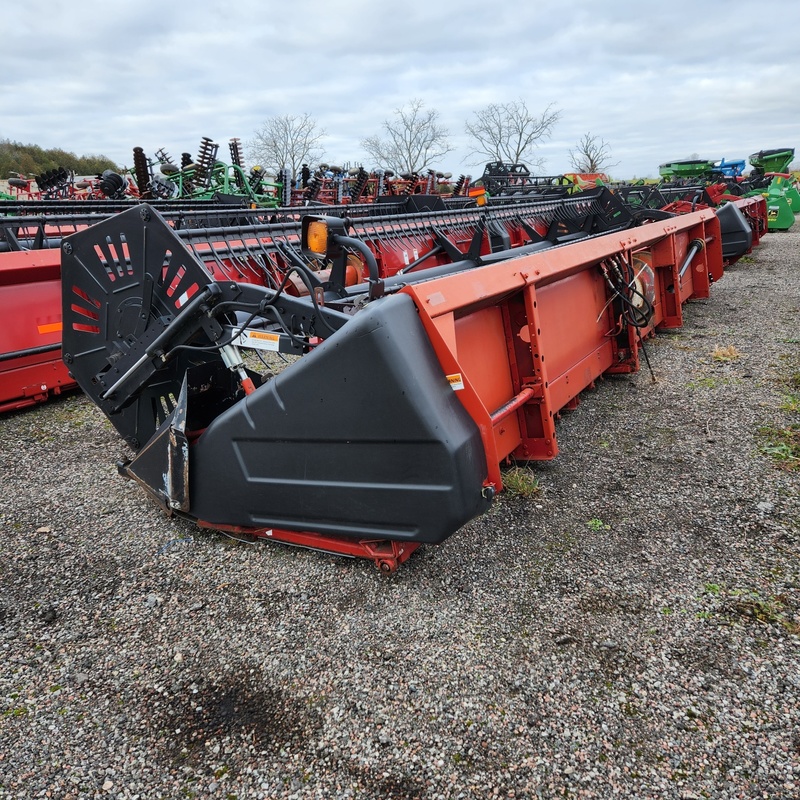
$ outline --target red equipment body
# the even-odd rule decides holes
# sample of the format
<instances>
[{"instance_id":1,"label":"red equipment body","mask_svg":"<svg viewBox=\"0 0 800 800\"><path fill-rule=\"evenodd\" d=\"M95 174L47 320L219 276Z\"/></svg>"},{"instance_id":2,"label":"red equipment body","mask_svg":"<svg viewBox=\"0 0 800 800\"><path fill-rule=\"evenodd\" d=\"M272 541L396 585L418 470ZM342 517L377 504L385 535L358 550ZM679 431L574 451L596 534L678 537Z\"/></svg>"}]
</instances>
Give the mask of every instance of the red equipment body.
<instances>
[{"instance_id":1,"label":"red equipment body","mask_svg":"<svg viewBox=\"0 0 800 800\"><path fill-rule=\"evenodd\" d=\"M53 248L63 237L88 226L92 216L59 214L60 207L70 208L68 203L19 207L28 215L40 206L47 215L3 219L6 240L12 248L29 248L0 253L3 306L15 324L7 326L0 342L0 413L39 402L76 385L62 364L57 350L60 297L57 289L60 251ZM409 270L446 266L461 255L484 258L499 248L523 248L533 234L552 243L571 239L593 214L603 211L598 192L552 202L518 203L491 208L493 222L483 231L474 209L444 208L442 201L417 195L399 199L415 208L426 209L426 203L439 202L441 214L397 214L372 218L368 215L355 221L359 235L373 252L381 279ZM264 285L266 265L279 282L288 265L272 244L273 229L239 238L230 233L208 238L190 246L217 280L229 279ZM713 199L735 205L751 229L748 247L737 246L735 257L724 253L724 264L729 264L756 245L767 228L765 199L760 196L741 198L715 192ZM286 244L297 245L301 217L308 209L283 209L286 226L277 233ZM181 226L194 216L221 214L219 209L200 208L201 203L170 215L170 225ZM351 285L367 279L362 259L349 258L345 285ZM265 212L227 208L227 214L262 220ZM675 203L673 210L684 213L698 207L687 200ZM290 291L302 294L308 289L293 275ZM99 202L95 213L107 214L113 203ZM348 206L349 215L365 214L364 207ZM38 324L39 319L53 320L43 327Z\"/></svg>"},{"instance_id":2,"label":"red equipment body","mask_svg":"<svg viewBox=\"0 0 800 800\"><path fill-rule=\"evenodd\" d=\"M21 207L28 215L0 218L0 244L7 248L0 255L4 306L14 321L14 328L7 328L0 343L0 412L46 400L51 395L75 386L61 362L58 347L61 315L59 281L61 239L86 227L124 205L101 201L91 213L79 213L69 204L62 204L69 212L58 213L58 204L41 205L50 212L30 216L35 206ZM567 231L561 218L582 222L603 211L595 196L575 197L564 203L520 203L492 209L491 218L475 209L446 208L441 198L414 197L381 209L385 216L377 216L374 208L346 206L338 211L356 217L370 213L351 222L374 253L380 277L391 277L422 259L425 267L446 265L466 254L475 242L474 257L484 256L496 249L493 236L505 247L519 247L525 240L524 224L544 237ZM232 280L260 285L279 284L288 266L275 241L290 247L299 243L302 209L282 209L279 223L267 224L277 212L197 204L166 213L169 223L176 228L202 224L194 238L187 234L187 242L217 280ZM368 278L358 257L349 259L345 285L358 283ZM306 293L308 288L295 278L288 290L295 293ZM435 215L415 210L435 201L440 212ZM45 318L52 320L44 338L36 320ZM234 227L242 221L262 223L243 228L241 233ZM414 212L397 213L409 201ZM491 219L492 232L481 227L487 218Z\"/></svg>"},{"instance_id":3,"label":"red equipment body","mask_svg":"<svg viewBox=\"0 0 800 800\"><path fill-rule=\"evenodd\" d=\"M3 310L3 322L0 326L0 413L32 405L77 386L62 361L60 348L62 328L60 264L60 251L51 249L5 253L0 260L0 306Z\"/></svg>"},{"instance_id":4,"label":"red equipment body","mask_svg":"<svg viewBox=\"0 0 800 800\"><path fill-rule=\"evenodd\" d=\"M444 370L482 434L490 483L503 486L499 465L510 457L520 461L552 459L558 451L555 421L560 410L574 405L579 394L605 372L634 372L639 366L638 354L642 338L658 327L681 327L683 303L692 298L708 298L710 283L723 277L719 224L713 211L703 211L627 231L622 237L612 234L404 288L411 295ZM645 327L623 329L608 295L602 265L621 259L636 265L636 272L646 274L652 286L652 316Z\"/></svg>"},{"instance_id":5,"label":"red equipment body","mask_svg":"<svg viewBox=\"0 0 800 800\"><path fill-rule=\"evenodd\" d=\"M767 200L763 195L740 197L725 195L720 198L720 202L728 202L738 208L748 222L752 232L752 240L748 253L760 243L761 239L768 231L768 221Z\"/></svg>"},{"instance_id":6,"label":"red equipment body","mask_svg":"<svg viewBox=\"0 0 800 800\"><path fill-rule=\"evenodd\" d=\"M391 572L421 544L440 542L487 508L502 485L502 463L554 458L558 453L556 422L560 410L576 406L579 394L603 374L638 370L641 341L660 327L680 327L686 300L709 297L710 285L723 276L723 246L719 217L707 209L530 253L511 249L499 260L438 275L436 269L391 277L381 288L352 286L344 294L319 288L300 298L233 278L235 264L194 245L190 250L158 216L131 212L69 238L64 247L64 349L76 379L138 453L120 472L140 483L168 514L177 513L203 526L371 560ZM230 348L245 328L302 357L275 376L253 376ZM338 235L336 252L358 242ZM240 244L248 238L238 232L230 241Z\"/></svg>"},{"instance_id":7,"label":"red equipment body","mask_svg":"<svg viewBox=\"0 0 800 800\"><path fill-rule=\"evenodd\" d=\"M677 199L662 207L662 210L670 213L683 214L703 208L718 208L728 203L736 207L747 221L752 233L752 241L748 252L758 245L762 236L768 231L768 224L766 198L760 195L748 196L738 196L729 193L729 187L725 184L715 184L704 187L701 201L691 196L695 190L687 188L687 197Z\"/></svg>"}]
</instances>

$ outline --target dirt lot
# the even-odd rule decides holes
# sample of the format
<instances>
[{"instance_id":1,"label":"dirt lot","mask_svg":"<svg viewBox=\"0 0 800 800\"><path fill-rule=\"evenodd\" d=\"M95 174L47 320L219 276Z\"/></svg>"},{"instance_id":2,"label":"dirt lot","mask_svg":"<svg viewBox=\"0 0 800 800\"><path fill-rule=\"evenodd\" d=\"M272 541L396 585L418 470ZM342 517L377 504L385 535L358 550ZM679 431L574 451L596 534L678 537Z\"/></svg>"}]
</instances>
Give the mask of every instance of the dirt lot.
<instances>
[{"instance_id":1,"label":"dirt lot","mask_svg":"<svg viewBox=\"0 0 800 800\"><path fill-rule=\"evenodd\" d=\"M534 469L540 491L529 499L501 496L491 511L439 546L422 548L393 576L383 577L372 565L271 544L243 544L165 517L113 467L126 449L99 411L78 394L0 418L0 549L0 798L456 798L519 797L652 798L797 798L800 794L800 514L797 427L800 417L800 231L769 234L757 251L730 269L707 301L689 303L683 330L659 335L646 346L655 372L604 380L559 422L560 457Z\"/></svg>"}]
</instances>

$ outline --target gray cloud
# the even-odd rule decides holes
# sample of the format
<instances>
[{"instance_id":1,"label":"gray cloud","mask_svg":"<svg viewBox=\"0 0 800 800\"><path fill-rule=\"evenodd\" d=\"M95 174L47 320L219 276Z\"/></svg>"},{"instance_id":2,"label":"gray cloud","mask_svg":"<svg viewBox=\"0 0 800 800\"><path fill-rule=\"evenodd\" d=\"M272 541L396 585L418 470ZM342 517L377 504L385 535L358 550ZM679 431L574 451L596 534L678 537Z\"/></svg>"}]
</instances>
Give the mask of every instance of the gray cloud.
<instances>
[{"instance_id":1,"label":"gray cloud","mask_svg":"<svg viewBox=\"0 0 800 800\"><path fill-rule=\"evenodd\" d=\"M488 3L483 0L411 0L393 5L362 0L296 0L292 4L243 0L228 6L207 0L160 2L154 0L80 1L29 0L3 9L5 38L0 57L0 137L88 154L104 153L119 163L130 164L133 146L194 154L203 135L220 142L223 154L231 136L247 141L266 117L309 112L329 134L324 143L329 160L357 162L364 158L358 142L377 131L393 110L415 97L438 110L456 148L440 167L455 173L481 170L463 162L469 147L463 125L473 112L487 104L523 98L533 110L555 103L563 115L541 152L550 173L569 171L569 151L586 131L601 137L611 145L617 177L656 175L659 162L696 155L707 158L743 158L762 148L800 146L800 73L796 43L783 32L800 30L800 5L794 0L775 0L763 9L743 0L657 3L627 0L601 5L589 0Z\"/></svg>"}]
</instances>

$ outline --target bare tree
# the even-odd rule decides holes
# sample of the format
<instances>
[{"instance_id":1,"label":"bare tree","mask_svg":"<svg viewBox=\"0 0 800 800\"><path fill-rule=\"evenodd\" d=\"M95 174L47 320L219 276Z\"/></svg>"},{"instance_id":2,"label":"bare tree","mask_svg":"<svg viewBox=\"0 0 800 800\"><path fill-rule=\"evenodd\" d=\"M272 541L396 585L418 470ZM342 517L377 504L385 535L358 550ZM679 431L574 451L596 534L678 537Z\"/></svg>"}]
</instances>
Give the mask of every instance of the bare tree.
<instances>
[{"instance_id":1,"label":"bare tree","mask_svg":"<svg viewBox=\"0 0 800 800\"><path fill-rule=\"evenodd\" d=\"M577 173L601 173L607 168L617 165L611 163L611 153L610 146L601 138L587 132L579 141L574 149L570 151L570 163Z\"/></svg>"},{"instance_id":2,"label":"bare tree","mask_svg":"<svg viewBox=\"0 0 800 800\"><path fill-rule=\"evenodd\" d=\"M472 149L469 154L482 158L472 163L477 164L484 160L517 163L525 162L529 167L541 167L543 159L535 157L535 151L541 141L550 137L553 128L562 113L551 104L538 116L529 110L524 100L498 104L493 103L474 113L474 121L465 123L466 132L472 137Z\"/></svg>"},{"instance_id":3,"label":"bare tree","mask_svg":"<svg viewBox=\"0 0 800 800\"><path fill-rule=\"evenodd\" d=\"M248 144L249 156L267 170L275 172L284 167L291 168L293 177L297 175L303 163L317 163L324 153L324 149L318 145L327 133L318 127L316 122L307 112L303 116L289 115L278 116L267 119L260 129L254 133L254 137Z\"/></svg>"},{"instance_id":4,"label":"bare tree","mask_svg":"<svg viewBox=\"0 0 800 800\"><path fill-rule=\"evenodd\" d=\"M413 99L405 106L394 111L394 119L384 121L382 125L385 137L377 135L365 138L361 142L361 147L375 161L377 166L390 169L400 173L410 173L422 171L453 150L448 139L449 131L438 123L439 112L433 109L425 111L423 100Z\"/></svg>"}]
</instances>

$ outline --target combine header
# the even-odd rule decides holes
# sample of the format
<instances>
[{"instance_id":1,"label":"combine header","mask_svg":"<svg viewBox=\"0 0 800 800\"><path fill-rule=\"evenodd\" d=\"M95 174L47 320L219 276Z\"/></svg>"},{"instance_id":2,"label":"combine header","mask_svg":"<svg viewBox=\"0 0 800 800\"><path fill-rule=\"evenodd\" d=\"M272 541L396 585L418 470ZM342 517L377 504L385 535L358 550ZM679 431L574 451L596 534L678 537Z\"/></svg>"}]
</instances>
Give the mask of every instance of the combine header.
<instances>
[{"instance_id":1,"label":"combine header","mask_svg":"<svg viewBox=\"0 0 800 800\"><path fill-rule=\"evenodd\" d=\"M723 241L723 256L726 267L758 245L768 229L768 209L766 199L759 193L743 196L735 183L693 184L680 182L675 184L621 186L615 192L639 221L663 219L673 215L687 213L703 208L715 208L720 221Z\"/></svg>"},{"instance_id":2,"label":"combine header","mask_svg":"<svg viewBox=\"0 0 800 800\"><path fill-rule=\"evenodd\" d=\"M532 195L542 197L562 197L575 190L575 183L565 175L549 176L533 176L525 165L521 163L488 162L485 166L480 182L488 193L493 196Z\"/></svg>"},{"instance_id":3,"label":"combine header","mask_svg":"<svg viewBox=\"0 0 800 800\"><path fill-rule=\"evenodd\" d=\"M83 201L73 204L85 213L63 213L63 208L40 201L12 204L17 211L42 211L39 215L23 214L13 217L0 217L0 303L5 319L0 331L0 413L34 405L77 386L61 359L61 244L63 237L85 228L120 209L110 201ZM189 219L210 219L218 224L223 213L230 219L230 209L187 209L171 212L171 224L177 227ZM61 214L43 213L53 209L60 210Z\"/></svg>"},{"instance_id":4,"label":"combine header","mask_svg":"<svg viewBox=\"0 0 800 800\"><path fill-rule=\"evenodd\" d=\"M643 340L658 327L680 327L684 301L708 296L711 283L723 275L723 246L719 218L710 208L630 228L630 222L565 224L551 208L552 220L515 223L528 239L510 247L488 247L488 222L438 218L436 224L304 215L294 228L240 227L214 231L175 232L156 210L144 205L69 236L62 245L63 358L79 385L107 416L135 454L119 466L121 474L138 482L166 513L179 515L203 526L371 560L390 573L422 543L439 543L487 509L502 486L502 463L554 458L558 452L556 420L560 410L576 406L579 393L605 373L636 371ZM277 375L259 359L266 353L289 361ZM426 249L404 265L412 243ZM466 253L455 242L457 232L472 244Z\"/></svg>"},{"instance_id":5,"label":"combine header","mask_svg":"<svg viewBox=\"0 0 800 800\"><path fill-rule=\"evenodd\" d=\"M535 239L538 249L591 233L629 226L633 218L605 192L594 192L556 202L519 202L485 210L458 208L457 200L446 205L441 198L417 195L403 196L377 204L349 204L325 209L328 214L348 217L351 230L371 248L381 278L424 267L450 271L480 264L498 250L523 246ZM0 331L0 412L35 404L76 385L61 362L60 248L63 238L131 205L125 201L103 201L12 203L19 216L0 218L0 301L5 302L18 322ZM290 265L284 251L300 241L302 217L319 209L304 207L264 210L208 201L172 200L159 203L166 222L217 271L216 262L237 266L236 279L278 286ZM339 281L342 287L367 279L363 262L351 257ZM308 294L308 288L295 273L290 273L287 293ZM245 240L239 241L236 230L246 230ZM315 280L322 282L325 273L317 271ZM437 211L419 209L436 205ZM35 379L28 368L35 364Z\"/></svg>"}]
</instances>

